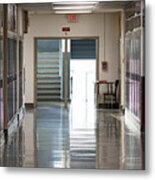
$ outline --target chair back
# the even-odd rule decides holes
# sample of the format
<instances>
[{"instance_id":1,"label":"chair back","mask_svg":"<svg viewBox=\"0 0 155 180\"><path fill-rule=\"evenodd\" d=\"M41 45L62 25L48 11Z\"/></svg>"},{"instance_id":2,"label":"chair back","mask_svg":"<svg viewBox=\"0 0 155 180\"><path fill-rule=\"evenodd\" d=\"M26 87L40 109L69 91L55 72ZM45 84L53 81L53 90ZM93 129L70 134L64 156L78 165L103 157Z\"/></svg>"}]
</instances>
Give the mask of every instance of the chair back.
<instances>
[{"instance_id":1,"label":"chair back","mask_svg":"<svg viewBox=\"0 0 155 180\"><path fill-rule=\"evenodd\" d=\"M116 80L115 83L115 94L117 100L118 97L119 85L119 80Z\"/></svg>"}]
</instances>

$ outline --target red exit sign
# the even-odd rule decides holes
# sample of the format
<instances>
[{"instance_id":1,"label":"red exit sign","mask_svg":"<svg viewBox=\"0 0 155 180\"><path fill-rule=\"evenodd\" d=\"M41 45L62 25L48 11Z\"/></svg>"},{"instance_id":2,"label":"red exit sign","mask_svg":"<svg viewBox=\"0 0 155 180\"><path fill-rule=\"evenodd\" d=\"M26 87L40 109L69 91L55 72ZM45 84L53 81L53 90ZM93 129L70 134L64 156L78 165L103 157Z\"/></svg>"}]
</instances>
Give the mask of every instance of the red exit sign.
<instances>
[{"instance_id":1,"label":"red exit sign","mask_svg":"<svg viewBox=\"0 0 155 180\"><path fill-rule=\"evenodd\" d=\"M62 31L65 32L70 32L70 27L62 27Z\"/></svg>"},{"instance_id":2,"label":"red exit sign","mask_svg":"<svg viewBox=\"0 0 155 180\"><path fill-rule=\"evenodd\" d=\"M78 18L77 19L77 15L73 14L69 15L68 16L68 21L72 23L76 23Z\"/></svg>"}]
</instances>

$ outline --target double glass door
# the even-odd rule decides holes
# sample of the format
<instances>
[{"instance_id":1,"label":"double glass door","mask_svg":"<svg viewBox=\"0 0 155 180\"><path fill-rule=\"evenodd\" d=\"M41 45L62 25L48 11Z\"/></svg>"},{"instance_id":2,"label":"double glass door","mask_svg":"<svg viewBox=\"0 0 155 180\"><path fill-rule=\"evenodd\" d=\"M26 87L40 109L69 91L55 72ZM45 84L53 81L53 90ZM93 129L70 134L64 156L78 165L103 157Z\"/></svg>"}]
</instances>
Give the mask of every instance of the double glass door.
<instances>
[{"instance_id":1,"label":"double glass door","mask_svg":"<svg viewBox=\"0 0 155 180\"><path fill-rule=\"evenodd\" d=\"M96 38L89 39L85 38L79 39L81 38L71 38L73 39L65 38L37 38L36 41L36 87L35 85L36 104L49 104L57 102L64 102L64 106L66 107L70 99L74 97L72 93L76 94L77 98L81 98L76 92L78 91L81 95L84 91L85 100L94 100L94 86L96 70ZM72 72L74 69L74 75L75 75L75 71L78 72L77 78L81 77L78 84L75 81L75 77L73 79ZM84 83L83 90L81 87L83 81ZM79 86L75 90L75 84ZM93 78L91 77L93 70ZM85 70L81 72L82 68ZM92 87L88 87L89 84ZM81 75L84 73L84 76ZM92 90L92 93L89 92ZM85 81L91 81L89 82Z\"/></svg>"}]
</instances>

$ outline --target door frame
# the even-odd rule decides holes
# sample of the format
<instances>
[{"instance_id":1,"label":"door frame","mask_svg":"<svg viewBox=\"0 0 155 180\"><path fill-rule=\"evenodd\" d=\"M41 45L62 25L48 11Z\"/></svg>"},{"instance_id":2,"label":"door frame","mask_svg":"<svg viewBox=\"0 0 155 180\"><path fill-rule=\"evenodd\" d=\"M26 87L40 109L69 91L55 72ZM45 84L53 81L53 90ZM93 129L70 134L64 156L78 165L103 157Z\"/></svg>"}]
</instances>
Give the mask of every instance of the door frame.
<instances>
[{"instance_id":1,"label":"door frame","mask_svg":"<svg viewBox=\"0 0 155 180\"><path fill-rule=\"evenodd\" d=\"M100 79L99 78L99 36L69 36L65 37L61 36L55 37L44 37L40 36L42 37L34 37L34 80L33 78L34 82L34 89L33 93L34 93L33 95L34 99L33 97L34 107L38 106L37 105L37 40L48 39L60 39L60 40L64 39L65 41L65 57L64 62L67 62L67 43L68 45L67 41L70 40L76 40L76 39L78 40L82 39L80 40L87 39L92 39L96 40L96 80ZM68 93L68 87L67 89L69 81L68 82L66 78L66 81L64 83L66 88L64 88L64 96L65 94L64 99L64 106L67 110L68 106L68 99L67 101L68 97L67 95ZM63 68L66 69L66 67ZM64 64L65 66L65 63Z\"/></svg>"}]
</instances>

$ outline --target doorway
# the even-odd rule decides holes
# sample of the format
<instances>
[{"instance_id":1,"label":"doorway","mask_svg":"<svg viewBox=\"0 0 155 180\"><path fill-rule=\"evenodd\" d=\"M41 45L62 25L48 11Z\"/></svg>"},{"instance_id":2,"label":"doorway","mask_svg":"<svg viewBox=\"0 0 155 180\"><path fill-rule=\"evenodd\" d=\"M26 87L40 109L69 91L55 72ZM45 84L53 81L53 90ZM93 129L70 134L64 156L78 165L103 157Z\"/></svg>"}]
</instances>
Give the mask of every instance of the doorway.
<instances>
[{"instance_id":1,"label":"doorway","mask_svg":"<svg viewBox=\"0 0 155 180\"><path fill-rule=\"evenodd\" d=\"M77 96L79 101L93 101L94 99L94 85L96 78L96 43L95 39L77 39L75 40L71 40L71 49L70 68L70 72L72 79L73 77L72 87L73 85L72 90L71 92L73 97L71 98L76 99Z\"/></svg>"},{"instance_id":2,"label":"doorway","mask_svg":"<svg viewBox=\"0 0 155 180\"><path fill-rule=\"evenodd\" d=\"M91 128L95 127L94 126L95 106L95 94L94 89L95 91L96 71L96 39L71 39L71 48L70 69L70 75L72 79L71 96L71 103L72 119L75 119L72 123L72 129Z\"/></svg>"},{"instance_id":3,"label":"doorway","mask_svg":"<svg viewBox=\"0 0 155 180\"><path fill-rule=\"evenodd\" d=\"M49 104L55 102L59 102L64 98L63 95L64 94L63 90L64 80L63 76L64 56L65 51L64 46L65 40L63 39L43 38L40 38L36 39L36 70L35 74L36 78L36 88L35 92L36 100L36 104Z\"/></svg>"},{"instance_id":4,"label":"doorway","mask_svg":"<svg viewBox=\"0 0 155 180\"><path fill-rule=\"evenodd\" d=\"M56 102L60 102L64 103L64 106L67 107L70 100L75 102L76 96L80 96L79 101L87 102L88 101L94 102L94 85L96 78L96 74L98 73L97 68L97 46L98 38L35 38L35 58L36 62L35 69L35 103L36 105L40 104L44 104L48 105ZM82 81L81 87L79 85ZM79 90L81 89L81 93Z\"/></svg>"}]
</instances>

